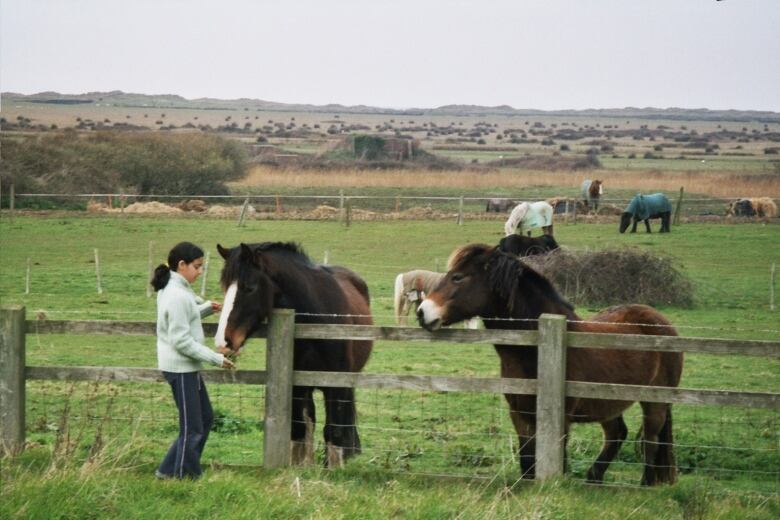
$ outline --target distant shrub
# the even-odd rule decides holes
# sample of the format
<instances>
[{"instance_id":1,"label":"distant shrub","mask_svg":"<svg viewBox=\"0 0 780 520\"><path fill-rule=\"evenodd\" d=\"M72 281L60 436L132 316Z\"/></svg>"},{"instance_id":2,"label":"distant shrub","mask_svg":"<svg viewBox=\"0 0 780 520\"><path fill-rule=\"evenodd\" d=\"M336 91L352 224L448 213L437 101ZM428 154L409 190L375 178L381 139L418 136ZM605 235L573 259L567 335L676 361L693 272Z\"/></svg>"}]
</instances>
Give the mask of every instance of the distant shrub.
<instances>
[{"instance_id":1,"label":"distant shrub","mask_svg":"<svg viewBox=\"0 0 780 520\"><path fill-rule=\"evenodd\" d=\"M66 193L80 193L88 186L91 191L124 192L141 194L228 194L225 182L244 176L246 161L245 152L239 143L211 135L140 132L98 131L82 138L75 132L65 132L28 139L14 139L2 138L3 159L0 169L3 184L14 182L18 191Z\"/></svg>"},{"instance_id":2,"label":"distant shrub","mask_svg":"<svg viewBox=\"0 0 780 520\"><path fill-rule=\"evenodd\" d=\"M599 251L572 251L561 247L548 255L529 256L522 260L549 278L568 300L575 304L612 305L630 302L651 305L668 305L686 308L693 306L693 285L669 257L659 256L652 252L627 249L615 249Z\"/></svg>"}]
</instances>

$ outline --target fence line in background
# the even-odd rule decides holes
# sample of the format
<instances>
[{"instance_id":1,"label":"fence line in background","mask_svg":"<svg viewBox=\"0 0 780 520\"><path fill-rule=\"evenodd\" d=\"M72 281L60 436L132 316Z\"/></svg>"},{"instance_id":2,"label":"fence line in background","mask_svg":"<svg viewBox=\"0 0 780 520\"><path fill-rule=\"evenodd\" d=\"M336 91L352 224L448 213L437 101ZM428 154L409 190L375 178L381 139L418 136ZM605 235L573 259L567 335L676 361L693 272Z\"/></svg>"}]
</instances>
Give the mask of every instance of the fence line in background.
<instances>
[{"instance_id":1,"label":"fence line in background","mask_svg":"<svg viewBox=\"0 0 780 520\"><path fill-rule=\"evenodd\" d=\"M205 378L213 383L266 384L265 467L290 465L290 405L292 385L475 392L536 394L540 405L537 410L537 476L541 479L561 474L563 470L563 413L565 396L703 405L708 404L780 409L780 394L718 390L706 390L564 381L566 348L602 348L722 354L741 354L780 357L780 342L699 339L677 337L620 335L566 332L566 319L561 316L541 315L538 331L445 329L432 333L422 329L331 324L295 324L293 310L277 308L266 326L255 337L267 337L267 371L205 371ZM340 372L292 371L293 338L340 339L369 339L514 345L518 347L539 346L539 380L496 378L473 378ZM27 367L25 363L25 333L53 333L127 335L155 335L155 322L105 322L95 321L25 322L25 307L0 308L0 404L0 435L5 451L18 452L24 445L24 379L162 381L157 370L117 367ZM208 324L210 334L216 325Z\"/></svg>"}]
</instances>

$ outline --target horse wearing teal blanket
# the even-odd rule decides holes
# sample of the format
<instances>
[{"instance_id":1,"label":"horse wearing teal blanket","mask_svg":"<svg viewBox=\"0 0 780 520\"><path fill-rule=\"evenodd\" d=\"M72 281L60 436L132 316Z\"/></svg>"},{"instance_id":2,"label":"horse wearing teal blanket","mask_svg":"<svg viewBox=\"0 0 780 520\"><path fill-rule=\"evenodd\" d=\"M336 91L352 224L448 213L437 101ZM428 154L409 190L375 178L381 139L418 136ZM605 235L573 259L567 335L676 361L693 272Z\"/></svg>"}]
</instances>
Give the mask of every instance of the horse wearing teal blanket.
<instances>
[{"instance_id":1,"label":"horse wearing teal blanket","mask_svg":"<svg viewBox=\"0 0 780 520\"><path fill-rule=\"evenodd\" d=\"M651 232L649 219L660 218L661 222L660 233L670 232L671 204L666 196L662 192L649 195L637 194L631 201L624 211L622 215L619 229L620 233L624 233L633 219L632 233L636 232L637 225L640 220L644 221L647 232Z\"/></svg>"}]
</instances>

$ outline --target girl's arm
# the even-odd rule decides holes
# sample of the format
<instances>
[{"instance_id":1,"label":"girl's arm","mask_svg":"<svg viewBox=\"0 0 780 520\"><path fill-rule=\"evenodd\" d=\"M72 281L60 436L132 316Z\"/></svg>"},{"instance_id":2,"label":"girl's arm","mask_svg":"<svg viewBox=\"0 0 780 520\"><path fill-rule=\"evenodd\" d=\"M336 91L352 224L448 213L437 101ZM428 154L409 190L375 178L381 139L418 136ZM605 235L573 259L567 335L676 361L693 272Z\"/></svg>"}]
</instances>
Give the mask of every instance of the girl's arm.
<instances>
[{"instance_id":1,"label":"girl's arm","mask_svg":"<svg viewBox=\"0 0 780 520\"><path fill-rule=\"evenodd\" d=\"M179 352L188 357L210 363L217 366L222 366L224 361L224 356L197 342L193 337L190 330L190 322L188 310L191 303L183 299L172 302L168 307L167 312L168 316L169 340L172 346Z\"/></svg>"},{"instance_id":2,"label":"girl's arm","mask_svg":"<svg viewBox=\"0 0 780 520\"><path fill-rule=\"evenodd\" d=\"M199 296L195 295L195 300L197 303L197 307L200 314L200 318L203 319L213 314L214 312L213 305L210 300L205 300Z\"/></svg>"}]
</instances>

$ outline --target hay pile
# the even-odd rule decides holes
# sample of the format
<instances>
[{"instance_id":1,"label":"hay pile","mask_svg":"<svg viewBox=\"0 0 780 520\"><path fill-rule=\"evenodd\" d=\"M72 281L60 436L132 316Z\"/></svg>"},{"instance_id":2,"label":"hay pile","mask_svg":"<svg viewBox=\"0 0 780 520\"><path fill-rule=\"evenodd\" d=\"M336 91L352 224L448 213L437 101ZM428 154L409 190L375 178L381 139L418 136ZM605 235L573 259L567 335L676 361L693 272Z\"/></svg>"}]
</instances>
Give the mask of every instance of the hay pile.
<instances>
[{"instance_id":1,"label":"hay pile","mask_svg":"<svg viewBox=\"0 0 780 520\"><path fill-rule=\"evenodd\" d=\"M546 276L571 303L578 304L609 305L632 303L641 303L649 305L666 305L690 308L693 304L693 288L689 279L679 271L670 258L658 256L648 252L625 249L615 249L599 251L574 251L563 247L548 254L522 258L525 262Z\"/></svg>"},{"instance_id":2,"label":"hay pile","mask_svg":"<svg viewBox=\"0 0 780 520\"><path fill-rule=\"evenodd\" d=\"M228 206L216 204L208 207L205 212L208 215L218 217L239 217L243 206ZM252 218L256 215L257 211L252 205L248 205L246 211L245 218Z\"/></svg>"},{"instance_id":3,"label":"hay pile","mask_svg":"<svg viewBox=\"0 0 780 520\"><path fill-rule=\"evenodd\" d=\"M184 212L181 209L155 201L149 202L137 202L129 205L125 208L125 212L129 213L146 214L179 214Z\"/></svg>"}]
</instances>

